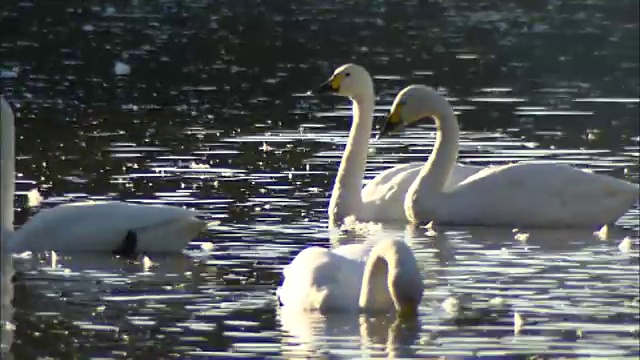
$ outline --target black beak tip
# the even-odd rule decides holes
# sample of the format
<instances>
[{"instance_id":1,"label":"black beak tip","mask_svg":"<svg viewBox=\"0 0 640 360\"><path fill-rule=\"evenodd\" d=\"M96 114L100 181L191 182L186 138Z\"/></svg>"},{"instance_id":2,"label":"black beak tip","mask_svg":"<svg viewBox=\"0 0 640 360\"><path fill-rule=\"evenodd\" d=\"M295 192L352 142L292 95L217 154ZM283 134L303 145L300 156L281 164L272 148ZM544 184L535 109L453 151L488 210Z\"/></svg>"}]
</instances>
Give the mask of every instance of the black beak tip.
<instances>
[{"instance_id":1,"label":"black beak tip","mask_svg":"<svg viewBox=\"0 0 640 360\"><path fill-rule=\"evenodd\" d=\"M391 125L389 121L386 121L383 126L379 129L379 132L375 139L378 140L383 137L387 136L393 129L393 125Z\"/></svg>"},{"instance_id":2,"label":"black beak tip","mask_svg":"<svg viewBox=\"0 0 640 360\"><path fill-rule=\"evenodd\" d=\"M331 82L327 81L318 86L315 90L311 90L312 93L317 95L328 94L332 94L336 92L333 88L331 84Z\"/></svg>"}]
</instances>

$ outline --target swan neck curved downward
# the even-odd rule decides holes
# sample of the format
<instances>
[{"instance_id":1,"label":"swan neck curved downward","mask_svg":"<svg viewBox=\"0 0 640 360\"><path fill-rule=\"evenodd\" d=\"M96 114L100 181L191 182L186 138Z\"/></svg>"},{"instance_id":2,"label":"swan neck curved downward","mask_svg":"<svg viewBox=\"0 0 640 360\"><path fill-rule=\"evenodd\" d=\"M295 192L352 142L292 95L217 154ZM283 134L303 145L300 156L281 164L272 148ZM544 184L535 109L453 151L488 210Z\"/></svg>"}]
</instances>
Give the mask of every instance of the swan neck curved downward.
<instances>
[{"instance_id":1,"label":"swan neck curved downward","mask_svg":"<svg viewBox=\"0 0 640 360\"><path fill-rule=\"evenodd\" d=\"M1 230L4 240L13 232L14 213L13 204L15 192L15 185L14 181L15 171L15 142L14 115L8 103L3 96L0 96L0 120L1 146L0 150L1 172L0 184L1 188L1 209L0 213L1 221ZM8 241L3 241L3 243L7 243Z\"/></svg>"},{"instance_id":2,"label":"swan neck curved downward","mask_svg":"<svg viewBox=\"0 0 640 360\"><path fill-rule=\"evenodd\" d=\"M387 312L394 309L398 315L415 315L422 299L423 285L419 269L413 253L407 244L402 241L392 240L385 240L376 245L372 250L365 267L359 301L359 306L361 310L369 312Z\"/></svg>"},{"instance_id":3,"label":"swan neck curved downward","mask_svg":"<svg viewBox=\"0 0 640 360\"><path fill-rule=\"evenodd\" d=\"M431 102L431 110L423 116L430 116L435 120L436 130L436 140L431 154L415 180L408 190L405 200L405 211L410 221L414 223L423 220L416 214L419 212L424 215L429 213L429 209L417 209L418 199L422 207L430 202L439 202L438 196L442 194L449 178L456 164L459 150L459 125L453 110L446 99L441 96Z\"/></svg>"},{"instance_id":4,"label":"swan neck curved downward","mask_svg":"<svg viewBox=\"0 0 640 360\"><path fill-rule=\"evenodd\" d=\"M370 91L365 91L352 98L353 114L352 124L345 150L342 157L332 192L329 207L329 217L331 223L341 222L346 217L357 214L362 205L361 191L367 157L369 140L371 136L373 122L374 102L373 85L371 84Z\"/></svg>"}]
</instances>

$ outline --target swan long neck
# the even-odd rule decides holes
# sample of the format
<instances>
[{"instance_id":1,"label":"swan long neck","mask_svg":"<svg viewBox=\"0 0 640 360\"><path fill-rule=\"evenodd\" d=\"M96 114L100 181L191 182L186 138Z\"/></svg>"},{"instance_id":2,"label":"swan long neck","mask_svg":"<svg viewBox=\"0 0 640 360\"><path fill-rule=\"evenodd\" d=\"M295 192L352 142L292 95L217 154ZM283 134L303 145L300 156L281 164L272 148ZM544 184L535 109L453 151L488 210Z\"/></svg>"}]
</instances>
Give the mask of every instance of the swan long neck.
<instances>
[{"instance_id":1,"label":"swan long neck","mask_svg":"<svg viewBox=\"0 0 640 360\"><path fill-rule=\"evenodd\" d=\"M359 306L363 311L386 312L393 309L399 314L415 314L422 298L423 286L419 269L410 247L404 241L391 240L384 240L376 245L372 251L365 267L359 301Z\"/></svg>"},{"instance_id":2,"label":"swan long neck","mask_svg":"<svg viewBox=\"0 0 640 360\"><path fill-rule=\"evenodd\" d=\"M368 145L371 135L373 122L374 102L373 85L371 85L370 90L362 93L352 98L353 108L353 120L347 143L335 181L331 196L329 207L329 217L331 222L340 222L345 218L352 215L356 215L362 204L361 192L368 151Z\"/></svg>"},{"instance_id":3,"label":"swan long neck","mask_svg":"<svg viewBox=\"0 0 640 360\"><path fill-rule=\"evenodd\" d=\"M12 304L14 292L12 278L15 271L13 265L12 250L8 247L13 243L9 238L14 235L13 226L14 216L13 201L15 190L14 178L15 168L15 142L14 116L7 101L0 94L0 139L1 143L0 150L0 185L1 189L0 230L0 253L2 269L1 274L2 280L0 284L2 301L0 312L0 325L2 345L0 353L2 359L14 359L10 348L14 337L13 315L14 311Z\"/></svg>"},{"instance_id":4,"label":"swan long neck","mask_svg":"<svg viewBox=\"0 0 640 360\"><path fill-rule=\"evenodd\" d=\"M436 125L436 138L433 150L426 163L409 189L405 202L405 211L410 221L415 222L423 219L417 219L415 205L419 199L421 204L428 203L430 200L437 201L438 197L442 193L456 163L459 150L459 125L453 110L445 98L441 97L433 101L433 106L431 111L424 115L433 117ZM429 209L419 209L423 213L429 213Z\"/></svg>"},{"instance_id":5,"label":"swan long neck","mask_svg":"<svg viewBox=\"0 0 640 360\"><path fill-rule=\"evenodd\" d=\"M0 95L1 147L0 146L1 167L2 174L0 179L1 193L1 208L0 212L1 222L1 229L4 241L13 233L14 211L13 206L15 191L15 185L14 181L15 171L15 142L14 115L7 101Z\"/></svg>"}]
</instances>

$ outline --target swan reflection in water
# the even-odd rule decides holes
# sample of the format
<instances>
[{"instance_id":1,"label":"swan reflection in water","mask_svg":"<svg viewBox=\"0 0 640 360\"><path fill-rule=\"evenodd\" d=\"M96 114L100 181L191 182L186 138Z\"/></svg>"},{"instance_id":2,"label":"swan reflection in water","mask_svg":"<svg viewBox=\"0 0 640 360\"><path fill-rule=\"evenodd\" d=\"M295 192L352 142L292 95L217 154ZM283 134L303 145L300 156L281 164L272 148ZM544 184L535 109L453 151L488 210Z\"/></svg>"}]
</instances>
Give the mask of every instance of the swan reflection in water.
<instances>
[{"instance_id":1,"label":"swan reflection in water","mask_svg":"<svg viewBox=\"0 0 640 360\"><path fill-rule=\"evenodd\" d=\"M638 230L630 230L611 226L607 231L595 232L589 229L566 228L560 229L539 228L523 229L514 229L502 227L468 226L464 227L430 225L429 229L409 225L405 232L406 236L418 244L427 241L433 241L433 245L439 250L447 249L450 253L457 246L452 244L457 240L462 240L466 243L475 247L492 248L499 246L508 247L523 246L543 252L566 252L579 251L586 247L597 245L608 244L614 247L626 237L640 237Z\"/></svg>"},{"instance_id":2,"label":"swan reflection in water","mask_svg":"<svg viewBox=\"0 0 640 360\"><path fill-rule=\"evenodd\" d=\"M126 300L127 296L134 295L148 291L159 284L174 285L178 284L185 285L183 291L189 291L191 286L195 286L192 279L187 276L197 265L188 257L184 255L162 255L154 256L150 259L143 256L136 259L126 259L100 253L84 253L76 254L68 253L59 255L54 252L46 252L22 258L17 258L15 264L16 273L15 284L27 283L31 294L46 294L53 290L63 292L68 295L67 299L72 302L103 301L105 296L113 293L118 294L113 300ZM60 308L60 312L64 313L65 302L61 302L51 306ZM126 284L127 291L121 292Z\"/></svg>"},{"instance_id":3,"label":"swan reflection in water","mask_svg":"<svg viewBox=\"0 0 640 360\"><path fill-rule=\"evenodd\" d=\"M2 305L0 312L1 320L0 324L1 328L1 342L0 359L13 359L13 355L11 353L11 346L13 342L14 332L13 316L14 310L13 303L12 305L14 290L12 280L14 273L13 259L12 255L2 250L1 263L2 268L1 273L2 278L1 289Z\"/></svg>"},{"instance_id":4,"label":"swan reflection in water","mask_svg":"<svg viewBox=\"0 0 640 360\"><path fill-rule=\"evenodd\" d=\"M305 356L322 354L354 357L371 356L385 356L389 358L410 358L416 355L413 346L419 339L420 324L418 317L402 318L390 315L371 317L354 313L334 314L323 315L318 312L305 312L285 307L279 307L278 318L282 329L287 335L282 338L282 356L294 358L304 358Z\"/></svg>"}]
</instances>

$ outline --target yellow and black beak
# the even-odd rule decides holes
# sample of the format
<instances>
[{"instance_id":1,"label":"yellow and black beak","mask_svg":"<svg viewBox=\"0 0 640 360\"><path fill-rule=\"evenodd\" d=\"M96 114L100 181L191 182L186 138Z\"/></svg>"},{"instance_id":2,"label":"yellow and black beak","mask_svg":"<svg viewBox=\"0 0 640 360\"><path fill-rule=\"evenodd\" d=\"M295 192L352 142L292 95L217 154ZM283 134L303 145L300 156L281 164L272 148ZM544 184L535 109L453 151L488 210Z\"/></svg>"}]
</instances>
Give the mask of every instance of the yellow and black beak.
<instances>
[{"instance_id":1,"label":"yellow and black beak","mask_svg":"<svg viewBox=\"0 0 640 360\"><path fill-rule=\"evenodd\" d=\"M403 125L401 114L401 105L396 105L387 116L385 122L381 128L379 133L376 139L383 137L394 131L401 129Z\"/></svg>"},{"instance_id":2,"label":"yellow and black beak","mask_svg":"<svg viewBox=\"0 0 640 360\"><path fill-rule=\"evenodd\" d=\"M334 94L339 92L341 84L343 80L344 76L343 74L337 74L332 76L329 80L320 85L315 91L316 94Z\"/></svg>"}]
</instances>

